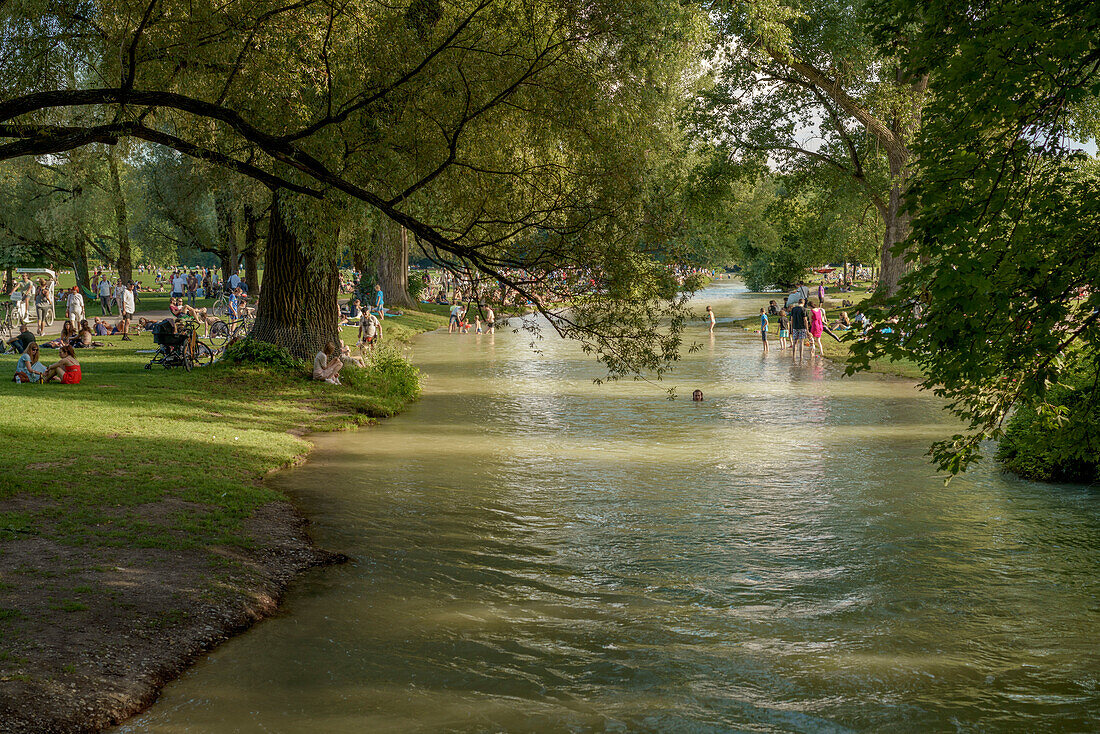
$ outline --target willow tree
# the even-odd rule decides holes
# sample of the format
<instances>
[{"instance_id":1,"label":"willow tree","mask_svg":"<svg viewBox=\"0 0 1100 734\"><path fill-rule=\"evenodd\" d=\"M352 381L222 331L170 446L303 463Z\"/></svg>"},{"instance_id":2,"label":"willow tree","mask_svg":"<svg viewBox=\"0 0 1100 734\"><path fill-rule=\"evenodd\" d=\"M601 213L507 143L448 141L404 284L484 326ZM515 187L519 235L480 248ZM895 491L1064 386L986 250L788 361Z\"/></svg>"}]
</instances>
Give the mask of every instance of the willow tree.
<instances>
[{"instance_id":1,"label":"willow tree","mask_svg":"<svg viewBox=\"0 0 1100 734\"><path fill-rule=\"evenodd\" d=\"M829 166L846 177L851 187L877 212L883 223L880 253L880 290L892 295L907 267L902 245L910 232L910 211L906 206L906 191L913 161L911 142L919 127L929 76L912 70L901 61L907 36L898 32L891 47L876 44L868 27L869 15L865 3L809 2L805 0L738 0L714 5L713 17L720 34L712 65L714 84L699 100L695 123L707 140L716 140L732 159L760 158L783 171L808 162Z\"/></svg>"},{"instance_id":2,"label":"willow tree","mask_svg":"<svg viewBox=\"0 0 1100 734\"><path fill-rule=\"evenodd\" d=\"M312 225L364 204L405 229L442 260L461 262L532 301L560 333L579 338L606 363L612 374L665 367L675 356L684 309L671 274L653 255L660 233L650 232L644 211L650 151L663 147L688 86L703 25L696 8L669 0L599 0L584 5L540 0L474 0L439 6L424 0L386 5L365 2L281 4L268 0L222 3L175 0L104 0L92 10L78 0L17 0L9 2L0 71L19 77L0 99L0 159L45 154L127 137L170 148L251 177L276 191L267 243L266 261L289 265L265 276L261 314L273 327L317 336L335 329L333 309L295 310L292 294L308 291L321 301L335 303L332 280L316 274L333 266ZM40 71L44 37L88 72L62 85ZM44 34L28 41L18 29L37 24ZM572 302L569 311L551 308L561 301Z\"/></svg>"}]
</instances>

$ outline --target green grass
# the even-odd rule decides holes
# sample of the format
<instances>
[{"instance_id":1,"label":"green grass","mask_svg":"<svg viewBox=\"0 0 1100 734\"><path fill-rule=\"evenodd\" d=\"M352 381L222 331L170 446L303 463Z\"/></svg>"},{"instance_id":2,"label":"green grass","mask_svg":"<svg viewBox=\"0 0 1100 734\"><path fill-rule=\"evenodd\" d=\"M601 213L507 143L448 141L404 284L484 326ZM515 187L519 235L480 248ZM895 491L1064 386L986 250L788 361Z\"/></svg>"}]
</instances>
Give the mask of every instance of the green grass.
<instances>
[{"instance_id":1,"label":"green grass","mask_svg":"<svg viewBox=\"0 0 1100 734\"><path fill-rule=\"evenodd\" d=\"M144 368L151 355L136 352L155 349L148 332L124 343L116 337L101 338L110 346L79 352L84 377L80 386L26 385L0 381L0 439L10 448L0 458L0 542L33 534L64 544L172 548L245 543L241 524L261 505L280 497L257 480L270 470L291 463L308 451L309 444L297 436L307 430L335 430L396 413L410 399L405 389L392 389L386 377L360 370L344 387L310 380L308 374L251 366L217 365L188 373L181 369ZM447 323L440 316L412 313L385 321L387 338L396 339ZM14 369L15 356L0 356L0 374L9 375ZM353 343L355 330L347 327L343 337ZM154 503L176 502L152 511ZM46 363L57 357L43 353ZM8 503L19 499L17 510Z\"/></svg>"}]
</instances>

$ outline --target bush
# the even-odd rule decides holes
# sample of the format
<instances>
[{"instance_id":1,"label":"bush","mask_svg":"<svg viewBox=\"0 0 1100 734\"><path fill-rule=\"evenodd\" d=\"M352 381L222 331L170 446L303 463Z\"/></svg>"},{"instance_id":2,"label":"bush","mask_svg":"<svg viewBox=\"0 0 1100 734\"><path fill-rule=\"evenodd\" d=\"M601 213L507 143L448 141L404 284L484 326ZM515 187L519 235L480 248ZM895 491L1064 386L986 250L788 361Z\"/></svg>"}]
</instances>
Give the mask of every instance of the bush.
<instances>
[{"instance_id":1,"label":"bush","mask_svg":"<svg viewBox=\"0 0 1100 734\"><path fill-rule=\"evenodd\" d=\"M340 374L341 382L358 391L371 391L387 399L405 402L417 398L420 392L419 370L404 358L398 349L389 345L380 345L372 351L364 352L365 368L359 368L355 365L347 364Z\"/></svg>"},{"instance_id":2,"label":"bush","mask_svg":"<svg viewBox=\"0 0 1100 734\"><path fill-rule=\"evenodd\" d=\"M1024 478L1046 481L1091 483L1100 480L1100 398L1096 393L1097 360L1078 355L1072 358L1072 365L1063 373L1061 381L1050 388L1043 405L1021 405L1009 421L995 456L1006 469Z\"/></svg>"},{"instance_id":3,"label":"bush","mask_svg":"<svg viewBox=\"0 0 1100 734\"><path fill-rule=\"evenodd\" d=\"M310 367L305 361L294 356L287 350L271 343L249 338L245 338L227 346L222 359L226 362L233 364L256 364L270 366L283 367L296 370L305 370Z\"/></svg>"},{"instance_id":4,"label":"bush","mask_svg":"<svg viewBox=\"0 0 1100 734\"><path fill-rule=\"evenodd\" d=\"M427 286L419 275L415 275L408 280L408 292L411 298L415 301L421 300L421 296L427 288Z\"/></svg>"}]
</instances>

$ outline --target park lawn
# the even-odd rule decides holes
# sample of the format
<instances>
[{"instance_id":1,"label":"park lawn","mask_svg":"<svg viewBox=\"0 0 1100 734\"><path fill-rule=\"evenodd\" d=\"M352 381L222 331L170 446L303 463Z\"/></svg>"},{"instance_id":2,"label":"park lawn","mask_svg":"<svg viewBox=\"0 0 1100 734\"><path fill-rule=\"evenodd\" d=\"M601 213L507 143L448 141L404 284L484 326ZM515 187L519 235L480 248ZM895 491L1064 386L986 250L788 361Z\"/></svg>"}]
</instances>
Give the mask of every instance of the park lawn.
<instances>
[{"instance_id":1,"label":"park lawn","mask_svg":"<svg viewBox=\"0 0 1100 734\"><path fill-rule=\"evenodd\" d=\"M150 333L144 333L125 343L117 337L100 337L107 347L79 351L84 378L80 386L0 384L0 431L10 450L0 452L0 503L18 495L44 498L34 512L0 513L0 541L12 521L24 530L50 526L54 539L70 542L117 542L147 544L235 542L234 532L257 505L274 499L271 492L254 481L271 469L290 463L309 450L306 442L289 432L337 429L396 414L406 399L389 391L386 385L367 381L368 389L361 392L308 379L309 374L220 364L188 373L180 368L144 367L152 355L140 352L156 349ZM154 526L136 520L126 509L169 496L209 506L197 528L195 518L178 517L169 525ZM399 340L446 323L436 315L412 313L386 320L386 334ZM14 368L15 356L0 357L0 371L7 376Z\"/></svg>"},{"instance_id":2,"label":"park lawn","mask_svg":"<svg viewBox=\"0 0 1100 734\"><path fill-rule=\"evenodd\" d=\"M249 596L245 586L259 578L254 559L236 560L254 553L272 502L287 498L260 482L267 472L299 461L311 447L301 436L312 430L334 430L370 422L401 410L410 397L367 369L341 386L311 380L307 371L221 364L193 370L144 368L154 347L151 334L145 333L126 343L115 337L99 338L109 346L78 351L84 378L79 386L0 383L0 597L0 681L41 678L41 691L67 676L73 660L36 660L33 653L44 630L100 628L102 619L148 616L150 607L169 620L181 599L231 600ZM154 572L158 564L187 563L188 593L140 604L127 602L129 590L117 579L123 569L153 564L142 573ZM389 337L395 340L446 324L438 314L413 313L385 321ZM13 373L15 356L0 356L0 373ZM44 353L46 363L57 353Z\"/></svg>"}]
</instances>

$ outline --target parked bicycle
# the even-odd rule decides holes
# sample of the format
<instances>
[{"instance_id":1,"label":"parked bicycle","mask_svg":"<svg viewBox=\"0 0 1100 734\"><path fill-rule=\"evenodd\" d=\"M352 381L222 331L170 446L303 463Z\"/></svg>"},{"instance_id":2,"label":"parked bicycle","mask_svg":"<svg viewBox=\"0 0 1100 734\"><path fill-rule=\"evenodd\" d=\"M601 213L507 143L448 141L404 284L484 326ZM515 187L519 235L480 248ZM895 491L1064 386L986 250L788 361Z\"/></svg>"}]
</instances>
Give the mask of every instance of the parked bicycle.
<instances>
[{"instance_id":1,"label":"parked bicycle","mask_svg":"<svg viewBox=\"0 0 1100 734\"><path fill-rule=\"evenodd\" d=\"M153 328L153 339L158 348L145 368L150 370L154 364L164 365L165 369L180 366L189 372L196 366L207 366L215 362L215 354L211 347L199 341L197 334L199 324L192 320L165 320Z\"/></svg>"},{"instance_id":2,"label":"parked bicycle","mask_svg":"<svg viewBox=\"0 0 1100 734\"><path fill-rule=\"evenodd\" d=\"M210 343L217 347L221 347L231 340L246 337L251 331L255 322L255 318L251 316L246 316L228 321L219 320L210 325L209 336Z\"/></svg>"}]
</instances>

